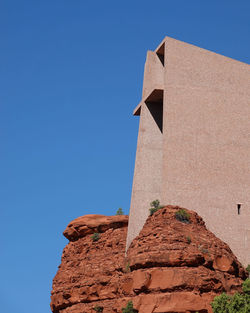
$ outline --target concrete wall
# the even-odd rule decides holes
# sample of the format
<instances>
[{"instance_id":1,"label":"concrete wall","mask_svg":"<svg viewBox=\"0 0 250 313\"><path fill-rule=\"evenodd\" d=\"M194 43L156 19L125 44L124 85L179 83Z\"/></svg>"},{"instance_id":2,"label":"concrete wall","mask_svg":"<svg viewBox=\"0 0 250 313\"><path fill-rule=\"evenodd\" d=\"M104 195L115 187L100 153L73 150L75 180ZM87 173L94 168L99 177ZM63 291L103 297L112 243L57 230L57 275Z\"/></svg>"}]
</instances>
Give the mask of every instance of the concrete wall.
<instances>
[{"instance_id":1,"label":"concrete wall","mask_svg":"<svg viewBox=\"0 0 250 313\"><path fill-rule=\"evenodd\" d=\"M147 94L161 84L161 76L163 80L164 99L163 112L163 133L159 134L145 104L145 94L142 99L140 123L136 161L132 195L128 235L128 245L139 232L143 225L148 214L149 202L157 198L161 200L163 204L175 204L195 210L204 218L208 228L224 241L228 243L241 262L246 265L250 262L250 135L250 69L248 65L197 47L169 38L165 38L165 60L164 67L157 63L158 58L155 52L150 53L151 60L146 62L144 82L145 88ZM237 210L237 203L242 203L240 216Z\"/></svg>"},{"instance_id":2,"label":"concrete wall","mask_svg":"<svg viewBox=\"0 0 250 313\"><path fill-rule=\"evenodd\" d=\"M164 88L165 92L164 121L162 200L166 203L177 204L195 210L204 218L208 228L220 238L229 244L233 251L245 265L250 263L250 165L250 69L248 65L173 39L168 39L165 48L165 67ZM241 214L237 213L237 203L242 203Z\"/></svg>"},{"instance_id":3,"label":"concrete wall","mask_svg":"<svg viewBox=\"0 0 250 313\"><path fill-rule=\"evenodd\" d=\"M131 201L129 222L128 226L127 247L128 247L134 237L136 237L143 226L148 216L150 204L153 200L161 198L161 188L162 182L161 178L162 172L162 134L148 108L143 100L140 107L140 120L138 137L135 166ZM162 87L163 79L163 70L160 77L159 73L159 69L162 70L162 66L157 56L150 52L147 56L147 60L145 66L145 74L147 78L144 82L143 89L143 98L145 101L154 87Z\"/></svg>"}]
</instances>

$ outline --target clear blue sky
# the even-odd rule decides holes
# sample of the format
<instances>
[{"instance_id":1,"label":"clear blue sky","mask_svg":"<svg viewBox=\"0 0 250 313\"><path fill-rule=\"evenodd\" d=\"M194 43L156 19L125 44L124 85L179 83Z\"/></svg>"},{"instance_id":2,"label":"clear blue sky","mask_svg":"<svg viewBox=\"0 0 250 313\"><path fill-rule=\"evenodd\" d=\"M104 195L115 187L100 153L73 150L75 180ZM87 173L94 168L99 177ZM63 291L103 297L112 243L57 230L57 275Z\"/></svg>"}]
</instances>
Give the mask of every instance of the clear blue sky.
<instances>
[{"instance_id":1,"label":"clear blue sky","mask_svg":"<svg viewBox=\"0 0 250 313\"><path fill-rule=\"evenodd\" d=\"M72 219L85 214L94 213L113 215L119 206L128 214L129 208L139 119L132 116L132 109L140 102L144 64L147 49L154 50L161 40L167 35L245 62L250 64L250 0L212 0L207 1L189 0L127 1L52 0L0 0L0 143L0 180L0 262L0 285L1 313L49 313L50 292L53 278L57 270L63 248L68 241L61 234Z\"/></svg>"}]
</instances>

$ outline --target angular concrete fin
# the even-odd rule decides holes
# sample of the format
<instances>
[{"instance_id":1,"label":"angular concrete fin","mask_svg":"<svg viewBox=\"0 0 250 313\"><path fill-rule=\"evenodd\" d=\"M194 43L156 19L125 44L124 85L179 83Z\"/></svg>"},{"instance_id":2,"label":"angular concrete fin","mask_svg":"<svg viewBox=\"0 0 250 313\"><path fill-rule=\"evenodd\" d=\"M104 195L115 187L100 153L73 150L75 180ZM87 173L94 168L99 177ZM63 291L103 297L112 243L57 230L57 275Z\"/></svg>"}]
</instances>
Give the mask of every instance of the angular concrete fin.
<instances>
[{"instance_id":1,"label":"angular concrete fin","mask_svg":"<svg viewBox=\"0 0 250 313\"><path fill-rule=\"evenodd\" d=\"M148 51L144 71L143 95L142 97L143 99L149 96L150 93L155 89L162 89L163 91L164 81L164 68L159 58L156 53L152 51Z\"/></svg>"}]
</instances>

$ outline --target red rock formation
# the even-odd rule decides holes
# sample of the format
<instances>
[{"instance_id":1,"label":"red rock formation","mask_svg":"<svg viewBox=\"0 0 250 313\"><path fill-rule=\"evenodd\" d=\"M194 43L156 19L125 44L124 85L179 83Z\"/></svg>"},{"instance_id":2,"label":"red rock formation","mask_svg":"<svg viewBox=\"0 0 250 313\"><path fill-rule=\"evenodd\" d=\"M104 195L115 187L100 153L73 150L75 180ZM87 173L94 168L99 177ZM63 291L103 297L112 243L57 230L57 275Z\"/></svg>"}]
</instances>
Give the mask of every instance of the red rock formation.
<instances>
[{"instance_id":1,"label":"red rock formation","mask_svg":"<svg viewBox=\"0 0 250 313\"><path fill-rule=\"evenodd\" d=\"M190 223L186 224L177 220L175 214L180 207L167 206L148 218L140 234L132 243L125 259L125 247L128 216L116 216L108 217L97 215L88 215L77 219L70 223L66 229L64 234L70 241L63 251L62 262L54 279L51 300L51 308L54 313L84 313L95 312L94 307L99 306L103 308L103 313L119 313L129 300L133 300L134 308L140 313L164 313L211 312L210 303L215 295L225 291L231 293L239 291L243 280L247 274L228 246L207 230L203 221L195 212L186 210L190 215ZM100 239L94 242L91 237L94 232L100 233Z\"/></svg>"}]
</instances>

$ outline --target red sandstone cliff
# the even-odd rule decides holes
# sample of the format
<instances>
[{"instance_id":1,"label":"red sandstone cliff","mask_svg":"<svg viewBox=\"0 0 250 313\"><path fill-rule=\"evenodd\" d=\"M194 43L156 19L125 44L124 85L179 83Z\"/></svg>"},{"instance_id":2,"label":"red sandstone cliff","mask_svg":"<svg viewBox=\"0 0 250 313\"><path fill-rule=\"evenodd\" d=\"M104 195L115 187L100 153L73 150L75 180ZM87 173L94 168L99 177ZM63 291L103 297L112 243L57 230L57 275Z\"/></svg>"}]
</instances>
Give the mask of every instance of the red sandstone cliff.
<instances>
[{"instance_id":1,"label":"red sandstone cliff","mask_svg":"<svg viewBox=\"0 0 250 313\"><path fill-rule=\"evenodd\" d=\"M195 212L189 211L191 223L187 224L178 221L175 216L178 207L167 206L148 218L139 236L134 239L128 251L126 259L124 258L128 216L118 216L86 215L71 222L67 227L64 234L70 241L63 251L61 264L53 281L53 288L51 298L51 308L54 313L84 313L97 312L93 309L98 306L103 308L103 313L120 313L129 300L133 300L134 308L140 313L178 313L197 312L202 313L211 312L210 303L215 295L225 291L230 293L240 290L242 279L246 278L246 272L233 254L229 247L212 233L206 229L204 222ZM94 232L100 233L99 241L93 241L91 237Z\"/></svg>"}]
</instances>

